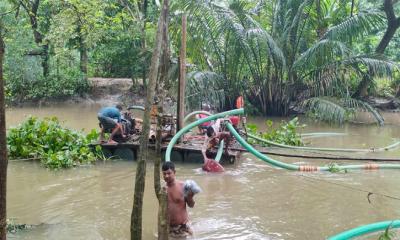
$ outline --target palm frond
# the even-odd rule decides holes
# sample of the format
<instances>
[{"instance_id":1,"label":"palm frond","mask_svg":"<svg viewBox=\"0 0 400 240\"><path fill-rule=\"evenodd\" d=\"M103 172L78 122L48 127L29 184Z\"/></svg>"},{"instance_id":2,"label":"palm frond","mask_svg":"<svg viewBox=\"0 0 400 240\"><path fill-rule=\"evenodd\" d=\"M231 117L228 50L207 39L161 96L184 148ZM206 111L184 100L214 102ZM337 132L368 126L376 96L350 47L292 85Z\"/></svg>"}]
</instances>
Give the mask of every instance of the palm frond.
<instances>
[{"instance_id":1,"label":"palm frond","mask_svg":"<svg viewBox=\"0 0 400 240\"><path fill-rule=\"evenodd\" d=\"M382 77L391 76L394 71L399 69L399 64L395 62L376 56L361 55L359 56L354 56L344 60L340 62L340 64L345 66L350 65L358 65L360 64L368 68L371 75Z\"/></svg>"},{"instance_id":2,"label":"palm frond","mask_svg":"<svg viewBox=\"0 0 400 240\"><path fill-rule=\"evenodd\" d=\"M384 126L384 119L380 113L368 103L364 101L348 97L346 98L322 97L316 97L305 100L302 105L308 112L311 116L321 120L330 122L335 123L343 124L345 121L350 119L354 114L354 112L362 110L371 113L372 115L380 126Z\"/></svg>"},{"instance_id":3,"label":"palm frond","mask_svg":"<svg viewBox=\"0 0 400 240\"><path fill-rule=\"evenodd\" d=\"M350 108L356 108L364 110L372 114L375 119L380 126L383 126L384 124L384 119L383 117L376 109L366 102L358 99L350 98L344 98L343 101L344 106Z\"/></svg>"},{"instance_id":4,"label":"palm frond","mask_svg":"<svg viewBox=\"0 0 400 240\"><path fill-rule=\"evenodd\" d=\"M307 110L308 114L315 118L325 121L333 123L337 123L342 124L347 120L349 114L347 110L341 105L334 101L334 99L314 97L306 100L301 105Z\"/></svg>"},{"instance_id":5,"label":"palm frond","mask_svg":"<svg viewBox=\"0 0 400 240\"><path fill-rule=\"evenodd\" d=\"M351 54L351 50L343 43L339 41L335 41L326 39L323 39L315 44L311 47L298 58L294 63L294 68L301 70L301 68L314 69L331 62L346 58Z\"/></svg>"},{"instance_id":6,"label":"palm frond","mask_svg":"<svg viewBox=\"0 0 400 240\"><path fill-rule=\"evenodd\" d=\"M194 71L187 74L187 79L188 83L185 95L190 109L192 110L200 108L202 102L206 102L210 104L220 110L224 105L225 97L225 92L223 88L218 85L223 81L223 77L220 75L213 72L203 71L205 72L198 71Z\"/></svg>"},{"instance_id":7,"label":"palm frond","mask_svg":"<svg viewBox=\"0 0 400 240\"><path fill-rule=\"evenodd\" d=\"M249 39L253 38L257 38L264 41L267 45L267 52L271 56L267 56L274 60L277 64L279 64L284 67L286 66L286 60L284 55L282 51L278 45L274 40L264 29L260 28L250 28L252 29L247 29L246 33Z\"/></svg>"},{"instance_id":8,"label":"palm frond","mask_svg":"<svg viewBox=\"0 0 400 240\"><path fill-rule=\"evenodd\" d=\"M360 68L368 69L370 76L385 77L390 77L395 70L399 69L399 65L392 61L372 56L355 56L351 55L344 59L340 59L339 57L331 59L324 59L328 62L322 62L316 63L311 60L307 67L301 68L301 64L306 64L306 60L302 63L298 61L296 66L299 71L303 71L305 68L305 75L301 76L301 78L310 80L314 81L321 81L320 76L332 76L333 78L337 78L339 73L344 71L348 72L350 71L360 76L363 74Z\"/></svg>"},{"instance_id":9,"label":"palm frond","mask_svg":"<svg viewBox=\"0 0 400 240\"><path fill-rule=\"evenodd\" d=\"M386 26L386 19L384 13L380 11L367 11L353 16L344 21L337 25L329 29L324 35L321 39L328 39L342 41L351 41L365 36L369 34L374 31L378 30Z\"/></svg>"}]
</instances>

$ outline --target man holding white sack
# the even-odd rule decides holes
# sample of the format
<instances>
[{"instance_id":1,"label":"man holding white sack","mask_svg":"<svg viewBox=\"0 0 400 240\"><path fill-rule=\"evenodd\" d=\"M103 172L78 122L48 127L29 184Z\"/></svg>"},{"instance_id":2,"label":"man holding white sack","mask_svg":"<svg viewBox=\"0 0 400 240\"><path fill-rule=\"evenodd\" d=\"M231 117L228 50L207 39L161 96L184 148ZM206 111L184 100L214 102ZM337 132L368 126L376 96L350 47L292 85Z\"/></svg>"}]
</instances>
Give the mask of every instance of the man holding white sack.
<instances>
[{"instance_id":1,"label":"man holding white sack","mask_svg":"<svg viewBox=\"0 0 400 240\"><path fill-rule=\"evenodd\" d=\"M184 182L176 180L175 171L175 166L173 162L165 162L162 166L162 171L164 180L167 186L168 200L168 212L170 228L169 233L171 237L176 238L180 238L188 236L192 236L193 232L189 224L189 219L187 210L186 205L193 209L195 202L193 196L197 193L201 191L198 185L194 181L190 180Z\"/></svg>"}]
</instances>

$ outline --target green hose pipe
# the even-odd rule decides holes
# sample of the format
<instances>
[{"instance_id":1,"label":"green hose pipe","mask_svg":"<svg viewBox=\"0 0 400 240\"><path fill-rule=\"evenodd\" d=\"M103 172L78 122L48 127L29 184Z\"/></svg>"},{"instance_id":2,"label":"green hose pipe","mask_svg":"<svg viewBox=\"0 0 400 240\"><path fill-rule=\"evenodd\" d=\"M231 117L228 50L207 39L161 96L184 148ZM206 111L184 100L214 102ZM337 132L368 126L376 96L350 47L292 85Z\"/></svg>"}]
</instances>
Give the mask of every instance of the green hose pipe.
<instances>
[{"instance_id":1,"label":"green hose pipe","mask_svg":"<svg viewBox=\"0 0 400 240\"><path fill-rule=\"evenodd\" d=\"M317 136L315 137L322 136L339 136L348 135L345 133L329 132L316 132L314 133L304 133L300 134L302 138L303 137L310 137Z\"/></svg>"},{"instance_id":2,"label":"green hose pipe","mask_svg":"<svg viewBox=\"0 0 400 240\"><path fill-rule=\"evenodd\" d=\"M222 118L223 118L229 115L234 115L243 114L244 112L243 108L239 109L237 109L229 111L223 112L204 118L198 120L189 124L176 133L169 143L167 147L165 158L165 161L170 161L170 157L172 149L172 148L177 141L183 134L187 132L191 129L201 124L215 119Z\"/></svg>"},{"instance_id":3,"label":"green hose pipe","mask_svg":"<svg viewBox=\"0 0 400 240\"><path fill-rule=\"evenodd\" d=\"M215 156L215 161L217 161L219 163L221 159L223 151L224 145L224 140L222 140L219 145L219 146L216 157Z\"/></svg>"},{"instance_id":4,"label":"green hose pipe","mask_svg":"<svg viewBox=\"0 0 400 240\"><path fill-rule=\"evenodd\" d=\"M259 152L244 140L236 131L230 123L226 123L226 125L230 131L237 140L244 148L257 157L266 162L271 164L271 165L279 167L290 170L295 170L308 172L315 171L328 171L337 170L341 171L342 170L363 169L367 170L384 169L400 169L400 164L370 164L354 165L336 166L332 167L328 166L321 167L310 165L299 166L291 164L284 163L270 158L264 155Z\"/></svg>"},{"instance_id":5,"label":"green hose pipe","mask_svg":"<svg viewBox=\"0 0 400 240\"><path fill-rule=\"evenodd\" d=\"M126 109L130 110L137 109L135 110L140 110L144 111L145 109L146 108L142 106L138 106L134 105L135 106L130 106Z\"/></svg>"},{"instance_id":6,"label":"green hose pipe","mask_svg":"<svg viewBox=\"0 0 400 240\"><path fill-rule=\"evenodd\" d=\"M373 232L385 230L387 228L399 228L400 226L400 220L394 220L392 221L387 221L379 222L361 226L356 228L351 229L334 236L328 238L327 240L347 240L359 236Z\"/></svg>"},{"instance_id":7,"label":"green hose pipe","mask_svg":"<svg viewBox=\"0 0 400 240\"><path fill-rule=\"evenodd\" d=\"M337 148L327 148L309 147L293 146L282 144L267 140L251 134L247 133L248 138L249 137L268 144L279 147L284 148L296 149L303 150L314 150L323 151L344 152L377 152L386 151L393 148L397 147L400 145L400 141L398 141L388 146L379 148L363 149L353 149L347 148L349 149Z\"/></svg>"},{"instance_id":8,"label":"green hose pipe","mask_svg":"<svg viewBox=\"0 0 400 240\"><path fill-rule=\"evenodd\" d=\"M229 130L240 144L247 150L254 155L264 161L274 166L275 166L290 170L299 170L299 166L298 166L291 164L287 164L270 158L264 155L259 152L244 140L237 132L229 122L227 122L226 125Z\"/></svg>"},{"instance_id":9,"label":"green hose pipe","mask_svg":"<svg viewBox=\"0 0 400 240\"><path fill-rule=\"evenodd\" d=\"M325 137L339 136L343 136L347 135L347 133L343 133L329 132L316 132L314 133L304 133L300 134L301 138L304 139L316 138Z\"/></svg>"},{"instance_id":10,"label":"green hose pipe","mask_svg":"<svg viewBox=\"0 0 400 240\"><path fill-rule=\"evenodd\" d=\"M183 119L184 126L186 122L190 117L192 117L193 115L200 114L204 114L209 116L212 114L206 111L195 111L193 112L192 112L185 116L184 121Z\"/></svg>"}]
</instances>

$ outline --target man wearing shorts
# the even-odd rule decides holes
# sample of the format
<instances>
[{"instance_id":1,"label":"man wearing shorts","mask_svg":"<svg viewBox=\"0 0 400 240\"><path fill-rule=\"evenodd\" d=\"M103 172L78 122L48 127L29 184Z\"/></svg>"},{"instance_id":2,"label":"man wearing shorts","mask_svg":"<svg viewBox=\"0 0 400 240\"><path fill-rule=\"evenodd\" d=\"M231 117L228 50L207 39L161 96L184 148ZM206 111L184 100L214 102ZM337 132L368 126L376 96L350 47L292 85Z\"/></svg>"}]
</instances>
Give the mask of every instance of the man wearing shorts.
<instances>
[{"instance_id":1,"label":"man wearing shorts","mask_svg":"<svg viewBox=\"0 0 400 240\"><path fill-rule=\"evenodd\" d=\"M100 142L104 142L104 134L105 132L109 132L111 133L109 139L107 143L114 144L118 143L114 141L113 138L115 135L120 134L124 137L121 122L121 115L120 111L122 110L122 106L119 104L114 107L105 107L100 110L98 114L98 119L100 123L101 130L100 137Z\"/></svg>"},{"instance_id":2,"label":"man wearing shorts","mask_svg":"<svg viewBox=\"0 0 400 240\"><path fill-rule=\"evenodd\" d=\"M189 219L187 210L186 206L193 208L195 204L193 197L194 193L190 191L185 197L184 190L184 182L176 180L176 175L175 166L173 162L165 162L162 167L162 172L164 180L167 186L168 200L168 205L169 231L169 236L173 239L185 239L185 237L190 236L194 233L193 232L189 224Z\"/></svg>"}]
</instances>

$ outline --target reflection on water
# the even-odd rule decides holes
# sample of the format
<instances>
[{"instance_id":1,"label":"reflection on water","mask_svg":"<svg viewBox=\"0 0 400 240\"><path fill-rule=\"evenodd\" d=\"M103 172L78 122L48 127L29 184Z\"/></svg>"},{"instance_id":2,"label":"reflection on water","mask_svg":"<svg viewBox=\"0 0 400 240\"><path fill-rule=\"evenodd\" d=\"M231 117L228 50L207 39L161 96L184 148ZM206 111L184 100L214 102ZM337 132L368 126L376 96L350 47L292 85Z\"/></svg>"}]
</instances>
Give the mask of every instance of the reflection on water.
<instances>
[{"instance_id":1,"label":"reflection on water","mask_svg":"<svg viewBox=\"0 0 400 240\"><path fill-rule=\"evenodd\" d=\"M196 205L190 212L192 223L195 233L194 239L324 239L329 236L350 228L379 221L400 218L400 201L383 195L400 198L399 177L398 170L368 171L352 171L346 174L340 173L299 173L274 168L248 154L243 154L241 162L231 166L226 166L227 171L222 174L207 174L202 172L196 164L177 164L177 175L179 179L194 179L204 191L196 196ZM38 225L31 230L9 235L10 239L129 239L129 230L136 163L127 161L111 161L105 163L99 162L95 165L60 171L48 171L35 162L10 162L8 172L8 217L17 219L17 222ZM347 125L343 128L309 122L304 132L345 132L346 136L325 137L308 139L309 145L325 147L364 147L388 145L400 136L399 127L394 125L381 128L374 126ZM24 114L31 114L41 116L57 115L69 127L79 129L88 129L97 127L96 113L99 107L85 107L75 106L40 109L13 109L7 111L7 120L10 126L22 121ZM144 203L144 239L155 239L156 226L157 204L153 188L152 164L149 162ZM326 165L328 160L275 157L272 158L290 163L299 163ZM399 157L399 150L393 150L383 155ZM264 119L254 118L250 121L263 125ZM378 239L376 235L360 239ZM370 196L370 203L367 198L368 191L375 193ZM375 153L363 154L369 156Z\"/></svg>"}]
</instances>

